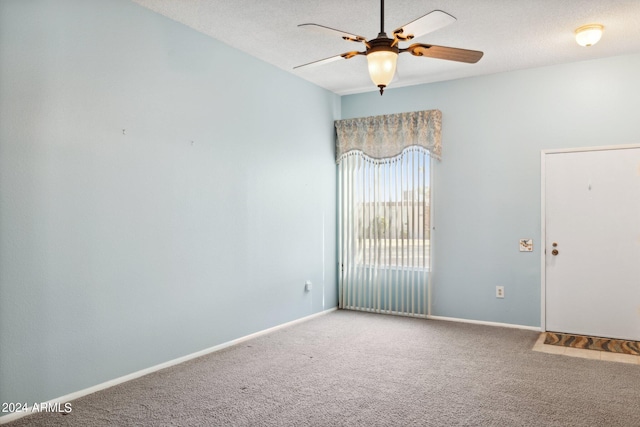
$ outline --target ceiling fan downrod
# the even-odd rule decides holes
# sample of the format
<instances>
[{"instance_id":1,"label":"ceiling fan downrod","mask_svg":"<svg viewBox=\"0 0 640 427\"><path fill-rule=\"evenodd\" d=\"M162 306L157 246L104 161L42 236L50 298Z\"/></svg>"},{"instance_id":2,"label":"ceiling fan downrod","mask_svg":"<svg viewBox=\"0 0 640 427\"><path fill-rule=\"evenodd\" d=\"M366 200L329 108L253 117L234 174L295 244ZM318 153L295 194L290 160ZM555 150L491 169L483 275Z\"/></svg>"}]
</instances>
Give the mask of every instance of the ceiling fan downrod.
<instances>
[{"instance_id":1,"label":"ceiling fan downrod","mask_svg":"<svg viewBox=\"0 0 640 427\"><path fill-rule=\"evenodd\" d=\"M384 0L381 0L381 19L380 34L385 34L386 36L384 29Z\"/></svg>"}]
</instances>

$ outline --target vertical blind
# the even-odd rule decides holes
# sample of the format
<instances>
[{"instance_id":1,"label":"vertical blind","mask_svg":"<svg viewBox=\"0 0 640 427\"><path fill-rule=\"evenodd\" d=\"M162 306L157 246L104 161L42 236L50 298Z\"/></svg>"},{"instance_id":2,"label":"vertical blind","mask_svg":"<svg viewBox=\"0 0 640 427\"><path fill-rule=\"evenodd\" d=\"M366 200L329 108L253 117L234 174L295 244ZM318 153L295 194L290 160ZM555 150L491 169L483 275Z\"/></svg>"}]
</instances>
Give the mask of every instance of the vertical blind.
<instances>
[{"instance_id":1,"label":"vertical blind","mask_svg":"<svg viewBox=\"0 0 640 427\"><path fill-rule=\"evenodd\" d=\"M337 132L339 233L338 237L339 275L339 308L416 316L426 316L428 312L428 288L430 256L430 158L440 156L440 111L430 111L336 121Z\"/></svg>"},{"instance_id":2,"label":"vertical blind","mask_svg":"<svg viewBox=\"0 0 640 427\"><path fill-rule=\"evenodd\" d=\"M357 152L350 153L339 164L339 254L340 264L339 297L340 308L410 315L427 315L429 252L429 153L417 146L403 150L402 154L392 159L378 160Z\"/></svg>"}]
</instances>

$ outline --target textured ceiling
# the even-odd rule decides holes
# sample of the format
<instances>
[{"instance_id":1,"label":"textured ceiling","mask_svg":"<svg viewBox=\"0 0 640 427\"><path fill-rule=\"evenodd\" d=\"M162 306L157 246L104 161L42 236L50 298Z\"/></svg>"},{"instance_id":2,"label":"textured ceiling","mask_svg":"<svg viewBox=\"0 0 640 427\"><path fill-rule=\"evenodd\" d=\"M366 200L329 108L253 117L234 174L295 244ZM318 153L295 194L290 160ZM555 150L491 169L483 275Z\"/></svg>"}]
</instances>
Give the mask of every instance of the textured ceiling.
<instances>
[{"instance_id":1,"label":"textured ceiling","mask_svg":"<svg viewBox=\"0 0 640 427\"><path fill-rule=\"evenodd\" d=\"M385 5L385 30L389 35L395 29L433 10L442 10L457 18L456 23L411 41L483 51L485 56L475 65L435 59L415 57L407 53L399 56L396 76L390 88L605 57L640 52L640 0L386 0ZM137 3L258 58L338 94L346 94L378 90L369 79L365 56L360 56L319 66L293 70L295 66L353 50L362 50L361 45L343 40L338 36L296 27L303 23L316 23L372 39L378 35L380 24L380 2L376 0L232 0L132 0ZM588 49L575 44L573 32L575 28L588 23L600 23L606 27L601 41Z\"/></svg>"}]
</instances>

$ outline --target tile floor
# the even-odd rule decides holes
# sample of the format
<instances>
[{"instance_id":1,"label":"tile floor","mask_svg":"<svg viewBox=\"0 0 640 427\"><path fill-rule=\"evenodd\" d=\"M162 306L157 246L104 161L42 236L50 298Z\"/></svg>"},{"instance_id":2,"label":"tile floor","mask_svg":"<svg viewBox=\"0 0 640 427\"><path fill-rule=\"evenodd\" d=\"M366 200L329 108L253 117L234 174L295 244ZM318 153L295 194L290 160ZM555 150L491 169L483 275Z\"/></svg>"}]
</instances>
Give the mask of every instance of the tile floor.
<instances>
[{"instance_id":1,"label":"tile floor","mask_svg":"<svg viewBox=\"0 0 640 427\"><path fill-rule=\"evenodd\" d=\"M640 356L594 350L580 349L568 347L544 344L546 333L541 333L532 350L552 354L556 354L574 357L578 357L590 359L617 362L635 364L640 365Z\"/></svg>"}]
</instances>

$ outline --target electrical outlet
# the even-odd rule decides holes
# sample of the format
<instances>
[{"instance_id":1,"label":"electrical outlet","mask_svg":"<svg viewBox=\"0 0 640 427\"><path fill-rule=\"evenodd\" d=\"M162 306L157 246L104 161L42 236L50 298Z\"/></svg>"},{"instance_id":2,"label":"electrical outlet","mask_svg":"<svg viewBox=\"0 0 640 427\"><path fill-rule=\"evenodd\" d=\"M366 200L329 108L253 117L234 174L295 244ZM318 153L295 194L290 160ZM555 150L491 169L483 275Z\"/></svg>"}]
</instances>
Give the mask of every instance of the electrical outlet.
<instances>
[{"instance_id":1,"label":"electrical outlet","mask_svg":"<svg viewBox=\"0 0 640 427\"><path fill-rule=\"evenodd\" d=\"M504 298L504 286L496 286L496 298Z\"/></svg>"},{"instance_id":2,"label":"electrical outlet","mask_svg":"<svg viewBox=\"0 0 640 427\"><path fill-rule=\"evenodd\" d=\"M305 291L308 292L312 290L312 282L308 280L305 283Z\"/></svg>"}]
</instances>

